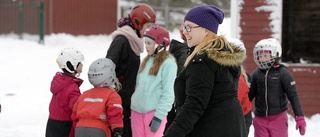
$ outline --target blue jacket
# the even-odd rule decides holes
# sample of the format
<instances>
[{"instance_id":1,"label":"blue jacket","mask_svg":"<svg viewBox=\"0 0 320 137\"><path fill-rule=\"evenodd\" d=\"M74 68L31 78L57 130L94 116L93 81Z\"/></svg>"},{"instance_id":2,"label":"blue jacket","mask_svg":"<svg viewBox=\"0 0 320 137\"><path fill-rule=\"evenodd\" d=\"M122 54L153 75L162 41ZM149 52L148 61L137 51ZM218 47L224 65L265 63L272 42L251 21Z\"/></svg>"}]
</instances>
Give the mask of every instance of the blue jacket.
<instances>
[{"instance_id":1,"label":"blue jacket","mask_svg":"<svg viewBox=\"0 0 320 137\"><path fill-rule=\"evenodd\" d=\"M154 61L154 57L150 57L146 64L145 69L140 73L138 73L136 87L136 89L131 98L131 109L137 112L142 113L146 113L155 110L154 116L162 120L167 114L171 109L174 99L174 92L173 88L174 84L174 81L176 77L177 66L174 57L168 56L160 67L157 76L149 75L149 71L152 66Z\"/></svg>"}]
</instances>

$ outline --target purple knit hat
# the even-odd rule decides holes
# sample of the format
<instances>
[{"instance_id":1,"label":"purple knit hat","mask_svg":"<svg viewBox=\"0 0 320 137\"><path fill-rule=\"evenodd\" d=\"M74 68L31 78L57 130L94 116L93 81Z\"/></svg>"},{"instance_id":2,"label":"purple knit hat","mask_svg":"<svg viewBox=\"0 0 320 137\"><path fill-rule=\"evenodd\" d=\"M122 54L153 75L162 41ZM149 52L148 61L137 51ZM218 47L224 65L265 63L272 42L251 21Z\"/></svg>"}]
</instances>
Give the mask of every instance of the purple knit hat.
<instances>
[{"instance_id":1,"label":"purple knit hat","mask_svg":"<svg viewBox=\"0 0 320 137\"><path fill-rule=\"evenodd\" d=\"M224 17L224 13L218 8L214 6L210 5L203 5L201 6L197 6L191 9L186 15L184 19L184 21L190 21L196 24L213 32L217 34L218 27L223 21Z\"/></svg>"}]
</instances>

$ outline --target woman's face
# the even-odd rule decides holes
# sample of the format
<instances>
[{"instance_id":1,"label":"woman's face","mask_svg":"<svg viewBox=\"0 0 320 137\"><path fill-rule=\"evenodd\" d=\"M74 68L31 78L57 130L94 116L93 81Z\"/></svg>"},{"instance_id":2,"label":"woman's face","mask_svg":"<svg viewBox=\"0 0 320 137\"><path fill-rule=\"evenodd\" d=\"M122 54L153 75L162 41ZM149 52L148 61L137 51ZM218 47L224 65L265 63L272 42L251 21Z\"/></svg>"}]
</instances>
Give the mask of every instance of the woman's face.
<instances>
[{"instance_id":1,"label":"woman's face","mask_svg":"<svg viewBox=\"0 0 320 137\"><path fill-rule=\"evenodd\" d=\"M140 31L141 36L143 36L146 30L147 29L148 29L154 24L150 22L146 22L148 23L145 23Z\"/></svg>"},{"instance_id":2,"label":"woman's face","mask_svg":"<svg viewBox=\"0 0 320 137\"><path fill-rule=\"evenodd\" d=\"M145 37L145 41L144 39L145 43L146 46L145 47L148 55L153 55L155 51L155 42L147 39Z\"/></svg>"},{"instance_id":3,"label":"woman's face","mask_svg":"<svg viewBox=\"0 0 320 137\"><path fill-rule=\"evenodd\" d=\"M189 21L185 21L184 24L183 29L183 33L185 36L187 40L188 47L193 47L197 45L202 42L205 37L207 34L208 33L206 29L201 27L198 25L194 23Z\"/></svg>"}]
</instances>

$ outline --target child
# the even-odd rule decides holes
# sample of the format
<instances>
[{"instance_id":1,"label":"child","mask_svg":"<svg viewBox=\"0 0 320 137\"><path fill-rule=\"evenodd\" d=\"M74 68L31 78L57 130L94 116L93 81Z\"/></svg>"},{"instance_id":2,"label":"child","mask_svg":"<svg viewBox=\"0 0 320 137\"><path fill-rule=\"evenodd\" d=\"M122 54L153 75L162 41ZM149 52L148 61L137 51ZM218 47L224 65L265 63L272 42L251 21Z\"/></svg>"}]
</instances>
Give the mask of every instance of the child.
<instances>
[{"instance_id":1,"label":"child","mask_svg":"<svg viewBox=\"0 0 320 137\"><path fill-rule=\"evenodd\" d=\"M254 60L258 67L252 74L252 80L249 95L250 102L255 98L255 116L253 120L253 125L255 129L254 134L255 137L288 137L288 119L287 115L288 101L289 100L292 107L295 115L296 125L296 129L300 128L299 129L301 135L304 135L306 131L306 123L304 119L304 115L302 109L298 95L295 81L292 75L285 66L279 63L281 56L282 51L280 43L275 39L271 38L260 40L255 46L253 52Z\"/></svg>"},{"instance_id":2,"label":"child","mask_svg":"<svg viewBox=\"0 0 320 137\"><path fill-rule=\"evenodd\" d=\"M63 72L57 72L52 81L50 89L52 93L52 98L49 107L49 118L47 123L46 132L46 137L68 137L70 134L70 137L74 136L72 125L72 121L71 117L72 111L74 105L81 93L79 88L83 81L83 80L78 77L82 71L82 66L83 66L81 62L84 61L84 57L82 53L78 50L73 48L66 48L61 51L58 56L57 61L59 66Z\"/></svg>"},{"instance_id":3,"label":"child","mask_svg":"<svg viewBox=\"0 0 320 137\"><path fill-rule=\"evenodd\" d=\"M124 120L124 128L123 137L132 137L131 128L130 118L131 112L130 108L131 98L136 86L136 79L140 63L140 54L143 53L144 48L143 39L143 35L146 29L150 28L156 20L156 16L154 11L151 6L146 4L140 3L133 7L128 16L120 19L118 23L118 29L111 34L113 40L107 52L106 58L110 59L115 63L116 67L116 74L119 81L122 85L122 88L117 88L118 92L121 97L122 101Z\"/></svg>"},{"instance_id":4,"label":"child","mask_svg":"<svg viewBox=\"0 0 320 137\"><path fill-rule=\"evenodd\" d=\"M177 74L178 76L183 69L185 67L183 66L185 62L187 57L188 57L188 53L189 49L186 43L186 38L183 33L183 23L182 23L179 30L181 38L184 42L182 43L176 40L172 39L170 44L169 51L175 58L177 62L178 69L177 70ZM167 116L167 122L164 133L165 132L167 128L171 125L176 115L176 108L175 110L174 105L173 103L172 107Z\"/></svg>"},{"instance_id":5,"label":"child","mask_svg":"<svg viewBox=\"0 0 320 137\"><path fill-rule=\"evenodd\" d=\"M123 117L122 113L123 109L121 103L121 98L113 88L116 82L115 65L110 59L105 58L101 58L93 62L90 66L88 74L88 78L90 83L95 87L91 89L84 92L79 98L74 107L73 112L73 120L77 123L76 126L75 137L111 137L111 132L109 126L113 132L113 137L121 137L122 133L123 123L122 119Z\"/></svg>"},{"instance_id":6,"label":"child","mask_svg":"<svg viewBox=\"0 0 320 137\"><path fill-rule=\"evenodd\" d=\"M241 66L241 72L240 77L238 83L238 98L241 104L243 112L245 118L246 132L247 133L246 136L248 136L251 124L252 124L252 116L251 111L252 105L250 101L248 96L250 84L248 80L248 76L242 64ZM237 47L242 51L243 51L243 54L246 55L246 49L243 42L241 40L233 38L232 38L228 40L231 45Z\"/></svg>"},{"instance_id":7,"label":"child","mask_svg":"<svg viewBox=\"0 0 320 137\"><path fill-rule=\"evenodd\" d=\"M147 57L143 61L140 67L137 78L137 86L135 91L132 96L131 101L131 113L132 135L134 137L162 137L165 126L167 119L166 117L172 106L174 98L173 86L177 71L177 66L174 58L166 49L170 42L169 35L168 31L164 28L159 26L153 26L149 29L148 29L144 35L147 53Z\"/></svg>"}]
</instances>

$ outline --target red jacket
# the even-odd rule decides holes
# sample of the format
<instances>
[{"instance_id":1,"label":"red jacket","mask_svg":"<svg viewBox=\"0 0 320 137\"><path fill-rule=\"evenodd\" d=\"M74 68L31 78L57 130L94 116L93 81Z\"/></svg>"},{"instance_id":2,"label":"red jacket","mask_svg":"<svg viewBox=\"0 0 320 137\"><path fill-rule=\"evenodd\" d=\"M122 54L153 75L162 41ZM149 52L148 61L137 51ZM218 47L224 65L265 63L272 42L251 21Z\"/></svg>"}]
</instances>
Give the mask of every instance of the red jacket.
<instances>
[{"instance_id":1,"label":"red jacket","mask_svg":"<svg viewBox=\"0 0 320 137\"><path fill-rule=\"evenodd\" d=\"M110 132L109 127L110 125L112 130L116 128L123 128L123 116L122 112L123 110L122 105L121 98L118 94L118 93L113 90L106 87L102 88L93 88L89 90L84 92L79 98L74 107L73 111L73 115L72 117L74 121L74 123L77 122L76 126L87 127L99 128L105 131L107 137L111 136L111 130Z\"/></svg>"},{"instance_id":2,"label":"red jacket","mask_svg":"<svg viewBox=\"0 0 320 137\"><path fill-rule=\"evenodd\" d=\"M244 114L245 115L249 113L251 111L252 105L250 101L248 96L249 90L249 88L245 79L243 75L244 74L241 74L239 79L238 86L238 98L241 104Z\"/></svg>"},{"instance_id":3,"label":"red jacket","mask_svg":"<svg viewBox=\"0 0 320 137\"><path fill-rule=\"evenodd\" d=\"M75 77L70 74L65 73L57 72L53 79L51 83L51 87L50 89L52 93L52 98L49 107L49 118L54 120L67 121L72 121L71 116L73 107L78 98L81 94L81 93L79 88L83 81L83 80L80 79Z\"/></svg>"}]
</instances>

